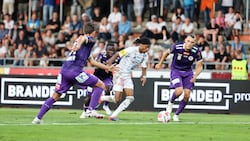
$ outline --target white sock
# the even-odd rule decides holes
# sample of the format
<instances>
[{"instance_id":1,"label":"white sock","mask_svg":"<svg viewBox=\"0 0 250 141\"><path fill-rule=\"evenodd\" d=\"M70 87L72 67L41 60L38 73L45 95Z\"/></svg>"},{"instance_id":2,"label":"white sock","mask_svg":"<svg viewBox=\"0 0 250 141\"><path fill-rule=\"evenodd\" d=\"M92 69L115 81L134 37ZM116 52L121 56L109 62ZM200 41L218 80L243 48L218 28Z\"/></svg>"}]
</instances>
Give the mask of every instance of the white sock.
<instances>
[{"instance_id":1,"label":"white sock","mask_svg":"<svg viewBox=\"0 0 250 141\"><path fill-rule=\"evenodd\" d=\"M107 96L103 95L105 96L101 96L101 100L104 101L115 103L116 103L115 98L114 96Z\"/></svg>"},{"instance_id":2,"label":"white sock","mask_svg":"<svg viewBox=\"0 0 250 141\"><path fill-rule=\"evenodd\" d=\"M127 96L126 98L119 106L112 114L111 117L117 117L119 113L126 109L134 100L134 97L132 96Z\"/></svg>"}]
</instances>

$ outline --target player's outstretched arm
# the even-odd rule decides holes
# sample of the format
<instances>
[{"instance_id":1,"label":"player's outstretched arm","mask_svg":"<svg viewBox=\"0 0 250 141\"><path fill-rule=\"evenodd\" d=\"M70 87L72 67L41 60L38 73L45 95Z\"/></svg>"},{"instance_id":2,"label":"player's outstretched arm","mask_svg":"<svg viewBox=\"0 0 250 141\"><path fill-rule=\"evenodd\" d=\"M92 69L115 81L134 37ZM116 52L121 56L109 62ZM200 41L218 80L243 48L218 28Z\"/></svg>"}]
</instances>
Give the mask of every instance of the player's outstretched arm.
<instances>
[{"instance_id":1,"label":"player's outstretched arm","mask_svg":"<svg viewBox=\"0 0 250 141\"><path fill-rule=\"evenodd\" d=\"M71 51L76 51L80 49L80 48L83 43L87 43L88 41L88 37L85 35L80 35L76 40L71 49L73 50Z\"/></svg>"},{"instance_id":2,"label":"player's outstretched arm","mask_svg":"<svg viewBox=\"0 0 250 141\"><path fill-rule=\"evenodd\" d=\"M107 64L109 65L113 65L111 64L117 59L115 58L119 57L119 52L116 52L111 58L107 60Z\"/></svg>"},{"instance_id":3,"label":"player's outstretched arm","mask_svg":"<svg viewBox=\"0 0 250 141\"><path fill-rule=\"evenodd\" d=\"M146 80L146 72L147 68L143 68L142 66L142 72L140 80L141 80L142 84L142 86L144 86L146 82L147 78Z\"/></svg>"},{"instance_id":4,"label":"player's outstretched arm","mask_svg":"<svg viewBox=\"0 0 250 141\"><path fill-rule=\"evenodd\" d=\"M199 75L202 71L203 69L203 64L201 59L200 61L196 62L196 65L195 72L192 79L191 78L191 82L193 82L194 83Z\"/></svg>"},{"instance_id":5,"label":"player's outstretched arm","mask_svg":"<svg viewBox=\"0 0 250 141\"><path fill-rule=\"evenodd\" d=\"M115 65L109 65L111 66L107 65L106 65L96 61L96 60L93 59L93 57L90 57L88 60L90 64L96 67L103 69L107 71L114 71L115 69Z\"/></svg>"},{"instance_id":6,"label":"player's outstretched arm","mask_svg":"<svg viewBox=\"0 0 250 141\"><path fill-rule=\"evenodd\" d=\"M162 67L161 66L165 59L170 53L169 49L168 51L167 49L163 54L158 64L156 64L155 69L158 70Z\"/></svg>"}]
</instances>

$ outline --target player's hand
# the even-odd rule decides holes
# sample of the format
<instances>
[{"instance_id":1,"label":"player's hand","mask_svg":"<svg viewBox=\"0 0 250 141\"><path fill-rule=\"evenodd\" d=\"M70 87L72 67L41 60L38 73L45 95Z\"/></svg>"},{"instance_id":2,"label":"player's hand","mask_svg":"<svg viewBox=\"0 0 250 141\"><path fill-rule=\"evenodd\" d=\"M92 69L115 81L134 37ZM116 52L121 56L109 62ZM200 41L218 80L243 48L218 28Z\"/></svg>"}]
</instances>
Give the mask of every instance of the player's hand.
<instances>
[{"instance_id":1,"label":"player's hand","mask_svg":"<svg viewBox=\"0 0 250 141\"><path fill-rule=\"evenodd\" d=\"M119 69L120 68L116 67L116 64L111 64L113 65L110 65L107 71L111 71L110 72L114 71L118 71Z\"/></svg>"},{"instance_id":2,"label":"player's hand","mask_svg":"<svg viewBox=\"0 0 250 141\"><path fill-rule=\"evenodd\" d=\"M79 49L79 45L81 40L84 40L82 39L83 37L81 34L74 42L71 48L72 51L75 52Z\"/></svg>"},{"instance_id":3,"label":"player's hand","mask_svg":"<svg viewBox=\"0 0 250 141\"><path fill-rule=\"evenodd\" d=\"M147 80L145 77L141 77L141 79L140 79L142 83L142 86L144 86Z\"/></svg>"},{"instance_id":4,"label":"player's hand","mask_svg":"<svg viewBox=\"0 0 250 141\"><path fill-rule=\"evenodd\" d=\"M73 45L71 49L71 50L75 52L80 49L80 48L83 43L87 43L88 41L88 37L85 35L80 35L76 40Z\"/></svg>"},{"instance_id":5,"label":"player's hand","mask_svg":"<svg viewBox=\"0 0 250 141\"><path fill-rule=\"evenodd\" d=\"M156 70L159 70L161 68L161 64L156 64L155 67Z\"/></svg>"},{"instance_id":6,"label":"player's hand","mask_svg":"<svg viewBox=\"0 0 250 141\"><path fill-rule=\"evenodd\" d=\"M80 35L79 45L81 46L81 44L86 43L88 43L88 36L86 35Z\"/></svg>"},{"instance_id":7,"label":"player's hand","mask_svg":"<svg viewBox=\"0 0 250 141\"><path fill-rule=\"evenodd\" d=\"M189 81L193 83L196 82L196 77L194 77Z\"/></svg>"}]
</instances>

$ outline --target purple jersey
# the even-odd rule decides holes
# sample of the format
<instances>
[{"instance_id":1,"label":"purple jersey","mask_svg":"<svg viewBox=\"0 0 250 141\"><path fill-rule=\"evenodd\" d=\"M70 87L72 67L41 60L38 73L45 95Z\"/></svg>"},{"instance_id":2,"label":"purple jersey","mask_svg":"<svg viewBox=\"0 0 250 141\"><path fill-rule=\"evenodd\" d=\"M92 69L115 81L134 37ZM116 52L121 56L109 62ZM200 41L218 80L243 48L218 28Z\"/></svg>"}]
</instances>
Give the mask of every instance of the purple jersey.
<instances>
[{"instance_id":1,"label":"purple jersey","mask_svg":"<svg viewBox=\"0 0 250 141\"><path fill-rule=\"evenodd\" d=\"M57 83L55 91L56 92L60 94L65 93L71 86L75 85L80 88L85 89L87 85L92 87L95 86L98 81L98 78L95 76L87 73L83 71L83 67L84 67L90 55L92 48L95 43L92 37L88 37L88 43L84 44L81 45L80 49L75 52L71 52L67 58L63 65L60 73L57 78Z\"/></svg>"},{"instance_id":2,"label":"purple jersey","mask_svg":"<svg viewBox=\"0 0 250 141\"><path fill-rule=\"evenodd\" d=\"M110 78L112 79L113 77L112 72L105 72L107 71L100 68L96 68L94 74L96 76L101 80L108 79L106 78ZM96 61L101 63L106 64L106 61L111 58L107 56L106 53L101 53L99 54L98 55ZM119 59L120 58L116 59L114 63L118 64L119 63Z\"/></svg>"},{"instance_id":3,"label":"purple jersey","mask_svg":"<svg viewBox=\"0 0 250 141\"><path fill-rule=\"evenodd\" d=\"M70 52L70 53L67 58L62 67L61 72L82 72L83 68L86 64L89 57L92 49L95 43L93 37L88 37L88 43L86 43L82 44L79 50L75 52Z\"/></svg>"},{"instance_id":4,"label":"purple jersey","mask_svg":"<svg viewBox=\"0 0 250 141\"><path fill-rule=\"evenodd\" d=\"M174 44L170 49L170 53L174 54L173 55L173 57L171 67L172 70L189 71L193 70L192 69L192 66L195 60L196 61L202 60L201 52L197 46L193 46L191 50L186 51L184 48L184 44L186 43L177 43L179 44Z\"/></svg>"},{"instance_id":5,"label":"purple jersey","mask_svg":"<svg viewBox=\"0 0 250 141\"><path fill-rule=\"evenodd\" d=\"M107 72L104 70L100 68L96 68L94 74L96 76L101 80L103 80L107 78L112 78L112 72ZM101 63L106 64L106 61L109 59L106 55L106 53L100 53L97 57L97 59L96 60Z\"/></svg>"}]
</instances>

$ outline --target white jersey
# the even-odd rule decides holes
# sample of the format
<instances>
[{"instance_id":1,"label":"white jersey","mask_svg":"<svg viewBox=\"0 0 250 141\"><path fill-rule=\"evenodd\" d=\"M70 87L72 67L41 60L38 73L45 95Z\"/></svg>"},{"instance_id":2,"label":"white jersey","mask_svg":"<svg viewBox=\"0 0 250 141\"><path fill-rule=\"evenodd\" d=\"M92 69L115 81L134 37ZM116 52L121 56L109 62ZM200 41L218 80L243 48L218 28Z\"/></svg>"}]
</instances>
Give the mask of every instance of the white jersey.
<instances>
[{"instance_id":1,"label":"white jersey","mask_svg":"<svg viewBox=\"0 0 250 141\"><path fill-rule=\"evenodd\" d=\"M130 74L133 69L140 64L141 64L141 67L145 68L147 67L148 59L148 54L146 53L140 53L139 50L139 46L135 46L137 47L129 47L124 49L119 52L119 56L121 57L120 63L117 65L121 73L125 73Z\"/></svg>"}]
</instances>

